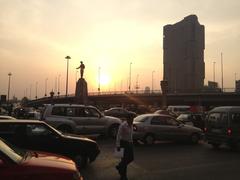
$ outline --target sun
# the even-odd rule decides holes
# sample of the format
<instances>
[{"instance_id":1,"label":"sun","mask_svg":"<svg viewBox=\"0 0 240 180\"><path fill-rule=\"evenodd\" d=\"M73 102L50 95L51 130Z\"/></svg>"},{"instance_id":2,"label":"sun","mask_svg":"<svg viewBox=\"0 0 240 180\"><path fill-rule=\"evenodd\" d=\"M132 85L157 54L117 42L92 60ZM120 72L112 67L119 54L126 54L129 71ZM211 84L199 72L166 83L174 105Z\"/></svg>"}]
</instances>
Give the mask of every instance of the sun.
<instances>
[{"instance_id":1,"label":"sun","mask_svg":"<svg viewBox=\"0 0 240 180\"><path fill-rule=\"evenodd\" d=\"M110 77L106 74L101 74L100 79L100 84L103 85L108 85L110 82Z\"/></svg>"}]
</instances>

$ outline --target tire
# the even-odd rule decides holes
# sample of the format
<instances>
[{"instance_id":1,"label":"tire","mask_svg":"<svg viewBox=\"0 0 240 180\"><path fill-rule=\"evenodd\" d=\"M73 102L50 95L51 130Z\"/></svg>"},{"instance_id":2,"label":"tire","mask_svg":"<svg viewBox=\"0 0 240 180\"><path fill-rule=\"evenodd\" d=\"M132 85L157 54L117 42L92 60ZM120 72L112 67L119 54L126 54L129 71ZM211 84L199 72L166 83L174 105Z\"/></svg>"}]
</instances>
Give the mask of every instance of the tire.
<instances>
[{"instance_id":1,"label":"tire","mask_svg":"<svg viewBox=\"0 0 240 180\"><path fill-rule=\"evenodd\" d=\"M74 157L74 161L78 169L85 168L87 164L88 160L88 158L86 156L82 155L77 155Z\"/></svg>"},{"instance_id":2,"label":"tire","mask_svg":"<svg viewBox=\"0 0 240 180\"><path fill-rule=\"evenodd\" d=\"M61 125L63 126L58 127L58 130L62 132L63 133L72 133L73 132L72 128L66 125Z\"/></svg>"},{"instance_id":3,"label":"tire","mask_svg":"<svg viewBox=\"0 0 240 180\"><path fill-rule=\"evenodd\" d=\"M153 134L147 134L144 138L144 143L147 145L153 145L155 141L155 138Z\"/></svg>"},{"instance_id":4,"label":"tire","mask_svg":"<svg viewBox=\"0 0 240 180\"><path fill-rule=\"evenodd\" d=\"M199 135L195 133L193 135L192 133L190 140L192 144L198 144L198 143L200 139Z\"/></svg>"},{"instance_id":5,"label":"tire","mask_svg":"<svg viewBox=\"0 0 240 180\"><path fill-rule=\"evenodd\" d=\"M108 133L109 137L114 138L117 136L119 125L117 124L113 124L115 125L111 125L108 131Z\"/></svg>"}]
</instances>

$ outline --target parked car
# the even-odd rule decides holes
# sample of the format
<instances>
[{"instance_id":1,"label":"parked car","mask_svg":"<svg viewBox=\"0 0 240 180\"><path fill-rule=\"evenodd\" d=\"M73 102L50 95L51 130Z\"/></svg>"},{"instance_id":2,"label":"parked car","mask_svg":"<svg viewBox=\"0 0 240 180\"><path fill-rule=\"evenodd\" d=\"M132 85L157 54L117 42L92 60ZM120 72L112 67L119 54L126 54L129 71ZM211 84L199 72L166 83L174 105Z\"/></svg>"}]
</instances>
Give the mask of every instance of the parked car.
<instances>
[{"instance_id":1,"label":"parked car","mask_svg":"<svg viewBox=\"0 0 240 180\"><path fill-rule=\"evenodd\" d=\"M98 155L100 151L98 146L96 142L87 138L70 135L63 134L50 126L44 122L36 120L2 120L0 123L0 137L21 148L49 152L63 155L68 157L72 159L76 163L78 167L84 167L88 162L93 162Z\"/></svg>"},{"instance_id":2,"label":"parked car","mask_svg":"<svg viewBox=\"0 0 240 180\"><path fill-rule=\"evenodd\" d=\"M63 132L81 134L101 134L108 135L112 137L115 137L117 133L119 125L120 125L121 121L119 118L111 117L103 115L98 109L92 106L79 105L73 104L53 104L49 105L46 105L41 119L57 129Z\"/></svg>"},{"instance_id":3,"label":"parked car","mask_svg":"<svg viewBox=\"0 0 240 180\"><path fill-rule=\"evenodd\" d=\"M174 113L178 115L179 115L183 113L190 112L191 108L191 106L183 105L171 105L167 107L167 111L173 112Z\"/></svg>"},{"instance_id":4,"label":"parked car","mask_svg":"<svg viewBox=\"0 0 240 180\"><path fill-rule=\"evenodd\" d=\"M106 116L110 116L117 117L123 120L128 119L132 119L136 117L138 115L135 112L129 111L126 109L119 107L113 107L115 108L111 108L104 111L104 113Z\"/></svg>"},{"instance_id":5,"label":"parked car","mask_svg":"<svg viewBox=\"0 0 240 180\"><path fill-rule=\"evenodd\" d=\"M158 110L153 113L158 114L160 114L169 115L175 118L178 116L178 115L173 112L165 110Z\"/></svg>"},{"instance_id":6,"label":"parked car","mask_svg":"<svg viewBox=\"0 0 240 180\"><path fill-rule=\"evenodd\" d=\"M17 120L15 118L11 116L6 116L8 115L4 116L6 115L0 115L0 120L8 120L6 119L11 120Z\"/></svg>"},{"instance_id":7,"label":"parked car","mask_svg":"<svg viewBox=\"0 0 240 180\"><path fill-rule=\"evenodd\" d=\"M157 140L162 140L183 141L189 141L193 143L193 144L197 144L198 142L201 138L203 134L201 129L192 126L186 125L182 123L177 121L176 119L172 117L167 115L153 114L144 114L138 116L134 119L133 126L133 138L135 141L140 140L147 144L152 144Z\"/></svg>"},{"instance_id":8,"label":"parked car","mask_svg":"<svg viewBox=\"0 0 240 180\"><path fill-rule=\"evenodd\" d=\"M34 151L30 151L23 149L17 148L14 146L1 139L0 140L0 175L1 179L6 180L16 180L14 179L23 180L51 180L55 179L62 180L83 180L79 172L76 167L75 163L70 159L59 155L41 152Z\"/></svg>"},{"instance_id":9,"label":"parked car","mask_svg":"<svg viewBox=\"0 0 240 180\"><path fill-rule=\"evenodd\" d=\"M204 114L203 116L203 114L193 113L182 113L184 114L180 114L176 119L181 122L185 124L197 127L203 130L205 126Z\"/></svg>"},{"instance_id":10,"label":"parked car","mask_svg":"<svg viewBox=\"0 0 240 180\"><path fill-rule=\"evenodd\" d=\"M205 131L206 139L209 144L213 145L213 147L217 148L222 144L226 144L230 146L231 148L235 148L239 147L240 141L240 106L226 106L224 107L217 107L208 112L208 116L206 119Z\"/></svg>"}]
</instances>

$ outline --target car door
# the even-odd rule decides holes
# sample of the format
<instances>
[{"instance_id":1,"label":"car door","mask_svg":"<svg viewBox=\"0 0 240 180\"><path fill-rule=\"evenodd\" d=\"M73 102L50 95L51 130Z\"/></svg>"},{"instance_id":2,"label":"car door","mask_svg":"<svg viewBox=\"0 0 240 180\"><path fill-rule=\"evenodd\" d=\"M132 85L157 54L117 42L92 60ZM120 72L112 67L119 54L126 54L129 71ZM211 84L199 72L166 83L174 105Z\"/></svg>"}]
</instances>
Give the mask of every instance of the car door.
<instances>
[{"instance_id":1,"label":"car door","mask_svg":"<svg viewBox=\"0 0 240 180\"><path fill-rule=\"evenodd\" d=\"M61 137L55 132L47 126L44 124L28 124L27 127L27 135L28 149L35 150L50 152L55 153L62 153L65 149L64 145L61 142Z\"/></svg>"}]
</instances>

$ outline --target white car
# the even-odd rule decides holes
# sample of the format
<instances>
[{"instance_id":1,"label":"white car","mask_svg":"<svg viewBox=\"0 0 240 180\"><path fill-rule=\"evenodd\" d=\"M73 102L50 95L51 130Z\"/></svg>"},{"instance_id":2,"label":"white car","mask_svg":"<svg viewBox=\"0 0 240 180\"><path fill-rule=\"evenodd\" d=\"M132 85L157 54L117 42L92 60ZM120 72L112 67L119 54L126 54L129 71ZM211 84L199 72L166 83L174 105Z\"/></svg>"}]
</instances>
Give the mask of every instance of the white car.
<instances>
[{"instance_id":1,"label":"white car","mask_svg":"<svg viewBox=\"0 0 240 180\"><path fill-rule=\"evenodd\" d=\"M115 137L117 133L119 124L120 126L121 120L115 117L106 116L99 111L96 107L74 104L50 104L46 106L41 119L57 129L61 131L66 133L85 134L102 134L107 135L111 137Z\"/></svg>"}]
</instances>

